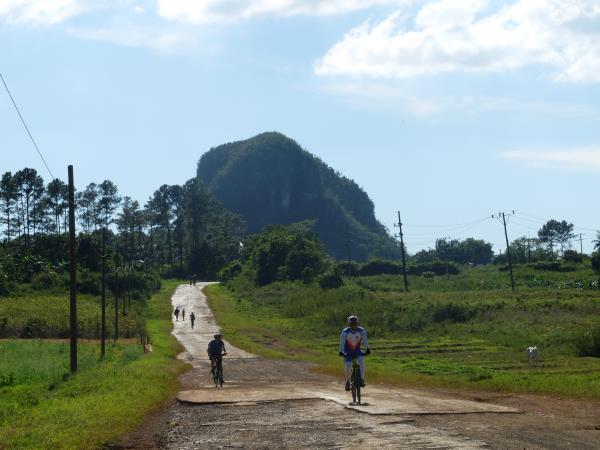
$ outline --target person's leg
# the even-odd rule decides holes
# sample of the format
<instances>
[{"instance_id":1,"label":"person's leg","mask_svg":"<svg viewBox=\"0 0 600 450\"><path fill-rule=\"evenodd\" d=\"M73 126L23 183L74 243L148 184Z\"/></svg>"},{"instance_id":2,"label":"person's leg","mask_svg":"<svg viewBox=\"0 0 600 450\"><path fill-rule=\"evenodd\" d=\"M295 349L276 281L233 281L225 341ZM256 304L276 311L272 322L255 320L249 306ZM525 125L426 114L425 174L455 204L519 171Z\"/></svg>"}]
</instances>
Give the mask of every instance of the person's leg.
<instances>
[{"instance_id":1,"label":"person's leg","mask_svg":"<svg viewBox=\"0 0 600 450\"><path fill-rule=\"evenodd\" d=\"M363 355L358 356L358 360L360 368L362 384L364 385L365 375L365 359Z\"/></svg>"},{"instance_id":2,"label":"person's leg","mask_svg":"<svg viewBox=\"0 0 600 450\"><path fill-rule=\"evenodd\" d=\"M352 369L352 362L351 358L345 358L344 363L344 370L345 382L347 383L350 381Z\"/></svg>"}]
</instances>

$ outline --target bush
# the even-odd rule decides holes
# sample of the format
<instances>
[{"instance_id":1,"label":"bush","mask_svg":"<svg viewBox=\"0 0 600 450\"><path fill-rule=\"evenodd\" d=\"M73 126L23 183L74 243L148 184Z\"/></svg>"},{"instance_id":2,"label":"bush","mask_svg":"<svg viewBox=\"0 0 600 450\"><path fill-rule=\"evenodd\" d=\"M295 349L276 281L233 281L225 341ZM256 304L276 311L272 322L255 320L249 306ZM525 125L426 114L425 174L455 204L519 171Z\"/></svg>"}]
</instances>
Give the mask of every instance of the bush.
<instances>
[{"instance_id":1,"label":"bush","mask_svg":"<svg viewBox=\"0 0 600 450\"><path fill-rule=\"evenodd\" d=\"M417 276L421 276L425 272L432 272L436 275L444 275L447 273L453 275L460 273L460 269L455 263L442 261L434 261L412 265L407 268L408 274Z\"/></svg>"},{"instance_id":2,"label":"bush","mask_svg":"<svg viewBox=\"0 0 600 450\"><path fill-rule=\"evenodd\" d=\"M80 275L77 280L77 291L84 294L99 295L101 290L101 281L99 273L93 273L86 270L81 270Z\"/></svg>"},{"instance_id":3,"label":"bush","mask_svg":"<svg viewBox=\"0 0 600 450\"><path fill-rule=\"evenodd\" d=\"M430 279L434 278L435 274L434 272L430 271L425 271L420 275L424 278Z\"/></svg>"},{"instance_id":4,"label":"bush","mask_svg":"<svg viewBox=\"0 0 600 450\"><path fill-rule=\"evenodd\" d=\"M384 275L393 275L402 273L402 266L396 262L388 260L376 259L377 260L372 260L366 263L359 269L358 274L361 276Z\"/></svg>"},{"instance_id":5,"label":"bush","mask_svg":"<svg viewBox=\"0 0 600 450\"><path fill-rule=\"evenodd\" d=\"M574 339L574 343L577 355L581 357L600 357L600 323L591 327L587 330L576 335Z\"/></svg>"},{"instance_id":6,"label":"bush","mask_svg":"<svg viewBox=\"0 0 600 450\"><path fill-rule=\"evenodd\" d=\"M600 252L596 252L592 255L591 262L592 268L595 272L600 274Z\"/></svg>"},{"instance_id":7,"label":"bush","mask_svg":"<svg viewBox=\"0 0 600 450\"><path fill-rule=\"evenodd\" d=\"M542 261L533 264L533 268L536 270L545 271L561 271L561 266L560 262L556 261Z\"/></svg>"},{"instance_id":8,"label":"bush","mask_svg":"<svg viewBox=\"0 0 600 450\"><path fill-rule=\"evenodd\" d=\"M231 280L236 277L241 273L243 266L239 261L234 261L229 264L220 270L218 274L218 280L225 283Z\"/></svg>"},{"instance_id":9,"label":"bush","mask_svg":"<svg viewBox=\"0 0 600 450\"><path fill-rule=\"evenodd\" d=\"M570 250L566 250L563 255L563 261L567 262L576 263L581 263L582 261L582 255L577 252L578 251Z\"/></svg>"},{"instance_id":10,"label":"bush","mask_svg":"<svg viewBox=\"0 0 600 450\"><path fill-rule=\"evenodd\" d=\"M0 297L2 296L6 296L10 293L9 284L8 276L4 272L0 272Z\"/></svg>"},{"instance_id":11,"label":"bush","mask_svg":"<svg viewBox=\"0 0 600 450\"><path fill-rule=\"evenodd\" d=\"M352 277L356 276L359 274L360 268L359 264L356 263L351 261L341 261L337 263L337 267L340 269L345 276Z\"/></svg>"},{"instance_id":12,"label":"bush","mask_svg":"<svg viewBox=\"0 0 600 450\"><path fill-rule=\"evenodd\" d=\"M320 276L318 279L319 286L323 289L335 289L341 287L343 284L343 276L340 269L336 268Z\"/></svg>"},{"instance_id":13,"label":"bush","mask_svg":"<svg viewBox=\"0 0 600 450\"><path fill-rule=\"evenodd\" d=\"M467 322L476 316L478 312L477 308L467 305L451 302L449 303L436 305L433 314L433 320L436 322L442 322L446 321L455 322Z\"/></svg>"},{"instance_id":14,"label":"bush","mask_svg":"<svg viewBox=\"0 0 600 450\"><path fill-rule=\"evenodd\" d=\"M44 272L36 274L32 277L31 284L33 289L37 290L41 290L48 289L55 286L55 281L51 274Z\"/></svg>"}]
</instances>

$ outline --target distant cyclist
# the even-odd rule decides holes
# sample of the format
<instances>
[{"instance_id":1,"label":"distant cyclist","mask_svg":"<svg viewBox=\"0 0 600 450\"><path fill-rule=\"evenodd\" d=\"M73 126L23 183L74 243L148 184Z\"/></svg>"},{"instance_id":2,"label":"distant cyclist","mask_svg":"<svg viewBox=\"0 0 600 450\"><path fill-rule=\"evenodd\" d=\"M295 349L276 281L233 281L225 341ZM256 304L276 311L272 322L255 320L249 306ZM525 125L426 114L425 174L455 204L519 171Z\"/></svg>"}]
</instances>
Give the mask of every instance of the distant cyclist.
<instances>
[{"instance_id":1,"label":"distant cyclist","mask_svg":"<svg viewBox=\"0 0 600 450\"><path fill-rule=\"evenodd\" d=\"M365 354L368 355L372 352L369 347L366 330L358 326L359 318L354 315L350 315L347 320L348 327L343 329L340 336L339 351L339 356L344 357L345 390L350 391L350 381L352 369L352 359L355 358L359 361L361 376L361 387L365 386L364 378L365 376L365 366L363 354L361 346L365 348Z\"/></svg>"},{"instance_id":2,"label":"distant cyclist","mask_svg":"<svg viewBox=\"0 0 600 450\"><path fill-rule=\"evenodd\" d=\"M211 374L213 374L217 364L221 365L222 357L227 354L221 333L214 333L214 339L208 345L207 352L211 362ZM222 376L222 366L221 368L221 374Z\"/></svg>"}]
</instances>

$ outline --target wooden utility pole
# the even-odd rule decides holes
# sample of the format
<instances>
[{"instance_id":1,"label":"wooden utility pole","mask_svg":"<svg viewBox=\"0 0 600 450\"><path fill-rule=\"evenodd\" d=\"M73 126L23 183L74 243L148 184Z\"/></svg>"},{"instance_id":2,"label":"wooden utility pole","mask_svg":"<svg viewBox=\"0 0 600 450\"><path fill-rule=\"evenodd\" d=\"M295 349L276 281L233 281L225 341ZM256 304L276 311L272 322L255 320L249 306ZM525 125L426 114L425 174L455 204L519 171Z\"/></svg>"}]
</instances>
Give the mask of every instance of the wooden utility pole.
<instances>
[{"instance_id":1,"label":"wooden utility pole","mask_svg":"<svg viewBox=\"0 0 600 450\"><path fill-rule=\"evenodd\" d=\"M70 267L70 278L69 282L70 292L70 372L74 374L77 370L77 340L78 336L77 323L77 310L76 287L76 247L75 224L75 205L74 186L73 165L68 165L68 183L69 237Z\"/></svg>"},{"instance_id":2,"label":"wooden utility pole","mask_svg":"<svg viewBox=\"0 0 600 450\"><path fill-rule=\"evenodd\" d=\"M531 239L528 238L527 240L528 254L528 264L532 263L531 262Z\"/></svg>"},{"instance_id":3,"label":"wooden utility pole","mask_svg":"<svg viewBox=\"0 0 600 450\"><path fill-rule=\"evenodd\" d=\"M579 233L579 237L580 247L580 254L583 255L583 238L584 234L583 233Z\"/></svg>"},{"instance_id":4,"label":"wooden utility pole","mask_svg":"<svg viewBox=\"0 0 600 450\"><path fill-rule=\"evenodd\" d=\"M106 281L106 227L102 227L102 263L101 286L101 352L101 358L103 359L105 355L106 326L106 293L105 289Z\"/></svg>"},{"instance_id":5,"label":"wooden utility pole","mask_svg":"<svg viewBox=\"0 0 600 450\"><path fill-rule=\"evenodd\" d=\"M507 258L509 266L510 278L511 282L511 286L513 293L515 290L515 286L513 272L509 241L507 234L507 228L506 215L510 216L516 214L513 209L512 213L506 214L503 212L498 213L498 218L502 218L502 222L504 227L504 232L506 241L507 251ZM492 215L492 219L496 216Z\"/></svg>"},{"instance_id":6,"label":"wooden utility pole","mask_svg":"<svg viewBox=\"0 0 600 450\"><path fill-rule=\"evenodd\" d=\"M119 268L118 265L115 269L115 279L114 302L114 344L116 344L119 335L118 326L119 306L118 302L120 286L119 279Z\"/></svg>"},{"instance_id":7,"label":"wooden utility pole","mask_svg":"<svg viewBox=\"0 0 600 450\"><path fill-rule=\"evenodd\" d=\"M395 236L400 238L400 242L402 262L403 274L405 291L407 292L409 291L407 275L406 266L405 249L403 237L402 226L400 211L398 211L398 224L396 225L399 229L399 234Z\"/></svg>"}]
</instances>

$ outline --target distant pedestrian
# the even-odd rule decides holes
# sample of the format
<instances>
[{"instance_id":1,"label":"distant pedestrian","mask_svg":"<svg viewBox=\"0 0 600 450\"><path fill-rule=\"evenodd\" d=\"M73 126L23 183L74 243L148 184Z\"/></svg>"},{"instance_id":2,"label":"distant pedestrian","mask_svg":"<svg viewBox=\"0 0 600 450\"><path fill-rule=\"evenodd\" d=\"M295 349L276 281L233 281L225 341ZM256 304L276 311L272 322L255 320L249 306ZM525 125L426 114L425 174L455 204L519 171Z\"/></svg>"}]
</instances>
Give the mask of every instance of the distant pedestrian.
<instances>
[{"instance_id":1,"label":"distant pedestrian","mask_svg":"<svg viewBox=\"0 0 600 450\"><path fill-rule=\"evenodd\" d=\"M178 307L176 307L174 311L174 314L176 318L176 321L180 321L177 319L179 319L179 315L180 311Z\"/></svg>"},{"instance_id":2,"label":"distant pedestrian","mask_svg":"<svg viewBox=\"0 0 600 450\"><path fill-rule=\"evenodd\" d=\"M185 321L185 309L182 309L181 313L182 315L182 320Z\"/></svg>"},{"instance_id":3,"label":"distant pedestrian","mask_svg":"<svg viewBox=\"0 0 600 450\"><path fill-rule=\"evenodd\" d=\"M191 328L193 329L194 328L195 316L194 312L191 312L190 315Z\"/></svg>"}]
</instances>

